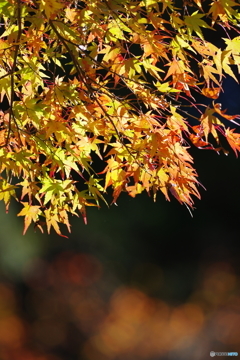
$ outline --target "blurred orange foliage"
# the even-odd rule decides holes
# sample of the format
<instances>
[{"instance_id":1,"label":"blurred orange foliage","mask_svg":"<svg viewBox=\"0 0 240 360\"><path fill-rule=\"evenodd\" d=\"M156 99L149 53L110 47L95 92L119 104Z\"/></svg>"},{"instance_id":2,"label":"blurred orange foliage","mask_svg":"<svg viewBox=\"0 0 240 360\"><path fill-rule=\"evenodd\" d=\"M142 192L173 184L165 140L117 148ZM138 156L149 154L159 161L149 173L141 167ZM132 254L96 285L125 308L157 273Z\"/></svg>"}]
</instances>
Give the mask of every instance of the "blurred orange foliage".
<instances>
[{"instance_id":1,"label":"blurred orange foliage","mask_svg":"<svg viewBox=\"0 0 240 360\"><path fill-rule=\"evenodd\" d=\"M79 359L94 360L162 359L173 354L178 354L180 358L188 357L191 349L192 358L204 359L213 348L217 351L238 351L240 344L240 297L238 293L239 278L228 262L216 263L200 269L198 282L195 290L183 304L170 304L165 300L151 296L132 286L116 286L107 273L99 260L91 255L82 253L62 252L50 262L37 259L26 265L23 276L28 291L24 299L25 311L21 310L19 296L13 286L5 283L0 283L0 360L59 360L64 359L58 354L70 352L72 348L76 349ZM215 349L217 343L220 349Z\"/></svg>"}]
</instances>

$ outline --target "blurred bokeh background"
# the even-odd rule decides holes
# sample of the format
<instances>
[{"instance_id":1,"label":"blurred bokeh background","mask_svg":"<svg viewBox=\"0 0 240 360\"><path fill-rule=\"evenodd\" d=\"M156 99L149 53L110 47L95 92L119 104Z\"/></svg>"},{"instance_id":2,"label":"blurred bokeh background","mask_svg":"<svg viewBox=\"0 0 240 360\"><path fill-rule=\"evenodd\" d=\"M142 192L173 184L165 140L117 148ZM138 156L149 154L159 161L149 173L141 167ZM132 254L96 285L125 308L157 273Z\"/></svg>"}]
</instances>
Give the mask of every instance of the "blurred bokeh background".
<instances>
[{"instance_id":1,"label":"blurred bokeh background","mask_svg":"<svg viewBox=\"0 0 240 360\"><path fill-rule=\"evenodd\" d=\"M158 360L189 359L202 360L208 358L211 351L240 351L240 239L239 230L240 176L239 161L232 153L228 156L218 155L214 152L194 149L192 153L202 183L208 190L200 189L202 200L197 200L192 219L186 208L173 200L169 204L160 193L155 204L145 193L133 199L124 194L119 199L118 206L112 205L109 210L103 203L101 210L88 208L88 226L84 225L82 219L72 219L72 232L67 240L54 234L44 235L30 227L26 235L22 237L23 223L21 217L15 217L18 211L17 204L11 203L9 214L5 214L3 203L0 209L1 230L0 237L0 360Z\"/></svg>"}]
</instances>

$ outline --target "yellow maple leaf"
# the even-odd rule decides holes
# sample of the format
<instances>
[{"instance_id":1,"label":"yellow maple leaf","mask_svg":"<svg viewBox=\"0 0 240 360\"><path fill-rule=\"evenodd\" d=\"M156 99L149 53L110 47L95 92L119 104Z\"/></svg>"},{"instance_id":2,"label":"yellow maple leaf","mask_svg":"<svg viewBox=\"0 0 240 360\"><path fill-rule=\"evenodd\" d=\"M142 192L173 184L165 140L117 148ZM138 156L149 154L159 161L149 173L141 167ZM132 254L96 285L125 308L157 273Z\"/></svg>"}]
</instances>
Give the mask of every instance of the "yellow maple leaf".
<instances>
[{"instance_id":1,"label":"yellow maple leaf","mask_svg":"<svg viewBox=\"0 0 240 360\"><path fill-rule=\"evenodd\" d=\"M24 221L24 228L23 235L25 234L32 221L34 222L38 222L37 221L41 212L40 207L40 206L35 205L31 205L27 202L21 202L24 206L24 208L19 212L17 216L25 216Z\"/></svg>"},{"instance_id":2,"label":"yellow maple leaf","mask_svg":"<svg viewBox=\"0 0 240 360\"><path fill-rule=\"evenodd\" d=\"M40 9L45 12L45 14L48 19L52 19L56 16L59 11L63 9L65 5L62 3L56 0L41 0L40 5Z\"/></svg>"}]
</instances>

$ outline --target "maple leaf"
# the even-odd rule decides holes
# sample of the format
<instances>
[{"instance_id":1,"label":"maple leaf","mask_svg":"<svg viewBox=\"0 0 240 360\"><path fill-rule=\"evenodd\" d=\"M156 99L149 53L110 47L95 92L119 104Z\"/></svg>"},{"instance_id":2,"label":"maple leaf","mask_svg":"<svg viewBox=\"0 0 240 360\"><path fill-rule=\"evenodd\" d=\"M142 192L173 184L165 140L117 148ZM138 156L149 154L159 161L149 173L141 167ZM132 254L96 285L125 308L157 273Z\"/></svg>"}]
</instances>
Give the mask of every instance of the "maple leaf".
<instances>
[{"instance_id":1,"label":"maple leaf","mask_svg":"<svg viewBox=\"0 0 240 360\"><path fill-rule=\"evenodd\" d=\"M169 68L164 80L168 78L169 76L173 75L177 76L185 74L185 72L192 72L191 70L182 60L178 61L177 59L172 59L174 60L169 63L165 65L170 67Z\"/></svg>"},{"instance_id":2,"label":"maple leaf","mask_svg":"<svg viewBox=\"0 0 240 360\"><path fill-rule=\"evenodd\" d=\"M210 5L212 5L208 13L208 14L212 14L212 24L214 24L218 17L220 18L223 23L227 23L230 17L231 21L233 17L239 18L238 17L238 13L237 12L233 7L238 5L237 3L231 0L216 0Z\"/></svg>"},{"instance_id":3,"label":"maple leaf","mask_svg":"<svg viewBox=\"0 0 240 360\"><path fill-rule=\"evenodd\" d=\"M237 157L238 155L238 151L240 151L240 134L233 131L236 129L229 129L229 127L226 131L225 136L226 134L226 138L231 147L234 151L236 155Z\"/></svg>"},{"instance_id":4,"label":"maple leaf","mask_svg":"<svg viewBox=\"0 0 240 360\"><path fill-rule=\"evenodd\" d=\"M204 134L206 140L208 143L208 134L209 136L210 132L219 144L219 139L218 134L216 130L216 125L222 125L221 121L213 115L215 113L215 109L207 108L205 112L201 117L200 119L201 123L201 129L202 135Z\"/></svg>"},{"instance_id":5,"label":"maple leaf","mask_svg":"<svg viewBox=\"0 0 240 360\"><path fill-rule=\"evenodd\" d=\"M223 135L236 155L240 151L239 134L223 125L228 121L238 125L239 115L230 115L217 103L213 102L212 107L197 103L194 92L206 98L216 100L223 90L222 83L224 76L230 76L237 81L240 68L239 5L232 0L217 0L210 4L203 5L201 0L189 0L178 3L174 0L150 0L134 1L130 0L107 2L100 0L82 1L81 5L64 0L40 0L33 3L29 1L1 2L2 30L0 37L0 99L7 111L0 111L0 200L4 201L7 211L12 198L22 201L24 207L18 215L24 217L24 234L32 223L42 231L45 222L48 234L53 229L61 236L61 224L65 225L70 233L69 214L82 216L85 225L87 221L86 210L88 206L100 206L100 200L105 202L105 195L111 187L114 204L123 191L133 197L145 191L155 200L159 191L169 202L171 193L180 203L192 209L194 196L199 198L197 174L188 150L191 143L199 148L226 152L219 141ZM209 41L210 23L220 25L227 35L222 43L219 33L215 32L215 39L224 45L220 48ZM194 107L199 115L194 116L188 108ZM193 126L188 117L192 117L199 123ZM210 142L213 137L215 145Z\"/></svg>"},{"instance_id":6,"label":"maple leaf","mask_svg":"<svg viewBox=\"0 0 240 360\"><path fill-rule=\"evenodd\" d=\"M211 80L220 87L221 86L219 82L219 81L214 74L219 75L220 75L218 70L213 66L213 62L204 59L200 65L202 67L203 75L206 81L207 86L209 89L210 85L210 82Z\"/></svg>"},{"instance_id":7,"label":"maple leaf","mask_svg":"<svg viewBox=\"0 0 240 360\"><path fill-rule=\"evenodd\" d=\"M66 218L63 218L59 212L58 214L51 208L44 210L44 214L46 218L46 222L47 228L48 233L50 233L51 227L53 227L57 234L62 237L69 238L66 236L61 234L61 232L58 223L61 222L66 222Z\"/></svg>"},{"instance_id":8,"label":"maple leaf","mask_svg":"<svg viewBox=\"0 0 240 360\"><path fill-rule=\"evenodd\" d=\"M24 226L23 235L25 234L27 230L31 223L32 222L36 223L39 218L39 215L41 215L41 207L37 205L31 205L27 202L20 202L22 203L24 207L23 208L18 214L17 216L24 216Z\"/></svg>"},{"instance_id":9,"label":"maple leaf","mask_svg":"<svg viewBox=\"0 0 240 360\"><path fill-rule=\"evenodd\" d=\"M44 11L48 19L51 18L51 19L55 18L55 17L59 11L60 10L62 10L64 6L64 3L59 2L61 1L53 0L41 0L40 3L40 9Z\"/></svg>"},{"instance_id":10,"label":"maple leaf","mask_svg":"<svg viewBox=\"0 0 240 360\"><path fill-rule=\"evenodd\" d=\"M203 19L202 21L202 17L205 15L197 13L200 11L197 11L193 13L192 12L191 16L184 16L184 21L187 26L187 31L189 36L191 37L192 33L194 32L203 40L204 38L202 32L201 27L206 28L208 28L214 30L211 26L209 26Z\"/></svg>"},{"instance_id":11,"label":"maple leaf","mask_svg":"<svg viewBox=\"0 0 240 360\"><path fill-rule=\"evenodd\" d=\"M220 87L213 87L211 88L206 88L202 89L202 94L207 97L209 98L216 99L218 98L220 93L221 89Z\"/></svg>"},{"instance_id":12,"label":"maple leaf","mask_svg":"<svg viewBox=\"0 0 240 360\"><path fill-rule=\"evenodd\" d=\"M226 112L227 110L226 109L224 110L221 109L222 107L220 103L213 103L214 111L220 115L224 118L236 124L236 125L240 125L238 123L233 120L236 119L240 119L240 115L227 115Z\"/></svg>"},{"instance_id":13,"label":"maple leaf","mask_svg":"<svg viewBox=\"0 0 240 360\"><path fill-rule=\"evenodd\" d=\"M0 200L3 200L5 204L6 207L6 211L7 213L9 208L11 197L13 197L17 199L15 189L18 187L13 185L12 185L8 183L5 179L1 179L0 182Z\"/></svg>"}]
</instances>

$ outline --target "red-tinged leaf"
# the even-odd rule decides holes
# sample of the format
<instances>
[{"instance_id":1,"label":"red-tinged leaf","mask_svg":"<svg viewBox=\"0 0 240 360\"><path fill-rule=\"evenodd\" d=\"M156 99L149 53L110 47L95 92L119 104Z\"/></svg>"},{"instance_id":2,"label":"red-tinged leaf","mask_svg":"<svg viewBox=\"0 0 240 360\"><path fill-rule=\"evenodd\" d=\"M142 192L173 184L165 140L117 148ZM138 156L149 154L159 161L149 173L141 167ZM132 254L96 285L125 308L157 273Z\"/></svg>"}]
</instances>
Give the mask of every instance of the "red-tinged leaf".
<instances>
[{"instance_id":1,"label":"red-tinged leaf","mask_svg":"<svg viewBox=\"0 0 240 360\"><path fill-rule=\"evenodd\" d=\"M82 204L80 208L80 211L85 225L87 225L87 221L86 208L84 204Z\"/></svg>"},{"instance_id":2,"label":"red-tinged leaf","mask_svg":"<svg viewBox=\"0 0 240 360\"><path fill-rule=\"evenodd\" d=\"M220 93L221 89L220 87L214 87L212 88L203 88L202 90L202 94L207 97L209 98L216 99L218 98Z\"/></svg>"},{"instance_id":3,"label":"red-tinged leaf","mask_svg":"<svg viewBox=\"0 0 240 360\"><path fill-rule=\"evenodd\" d=\"M124 184L120 184L122 185L119 185L114 188L113 195L113 199L111 204L116 204L117 200L119 196L123 190Z\"/></svg>"},{"instance_id":4,"label":"red-tinged leaf","mask_svg":"<svg viewBox=\"0 0 240 360\"><path fill-rule=\"evenodd\" d=\"M201 148L208 149L213 147L209 147L209 143L203 140L202 139L199 135L190 134L189 137L192 142L196 147Z\"/></svg>"},{"instance_id":5,"label":"red-tinged leaf","mask_svg":"<svg viewBox=\"0 0 240 360\"><path fill-rule=\"evenodd\" d=\"M221 110L221 104L219 103L215 103L217 104L213 104L215 112L219 114L226 119L236 124L237 125L239 125L239 123L235 122L234 119L240 119L240 115L227 115L226 113L227 109L223 110Z\"/></svg>"},{"instance_id":6,"label":"red-tinged leaf","mask_svg":"<svg viewBox=\"0 0 240 360\"><path fill-rule=\"evenodd\" d=\"M3 147L6 142L6 129L2 130L0 132L0 148L2 145Z\"/></svg>"},{"instance_id":7,"label":"red-tinged leaf","mask_svg":"<svg viewBox=\"0 0 240 360\"><path fill-rule=\"evenodd\" d=\"M174 60L166 65L167 66L169 66L168 72L167 73L164 79L164 80L168 78L169 76L179 74L177 75L183 74L187 71L188 72L192 72L189 67L186 66L182 60L172 59Z\"/></svg>"},{"instance_id":8,"label":"red-tinged leaf","mask_svg":"<svg viewBox=\"0 0 240 360\"><path fill-rule=\"evenodd\" d=\"M225 132L226 138L229 144L234 151L236 155L236 157L238 157L238 153L240 150L240 134L233 131L236 129L228 129L230 128L226 129L226 134Z\"/></svg>"}]
</instances>

